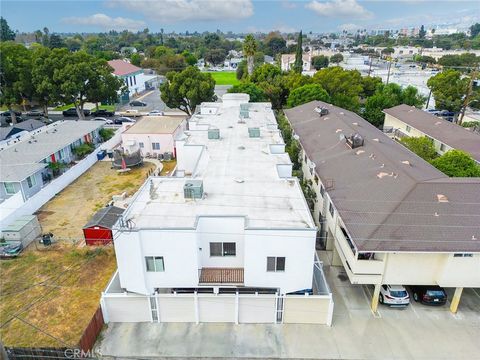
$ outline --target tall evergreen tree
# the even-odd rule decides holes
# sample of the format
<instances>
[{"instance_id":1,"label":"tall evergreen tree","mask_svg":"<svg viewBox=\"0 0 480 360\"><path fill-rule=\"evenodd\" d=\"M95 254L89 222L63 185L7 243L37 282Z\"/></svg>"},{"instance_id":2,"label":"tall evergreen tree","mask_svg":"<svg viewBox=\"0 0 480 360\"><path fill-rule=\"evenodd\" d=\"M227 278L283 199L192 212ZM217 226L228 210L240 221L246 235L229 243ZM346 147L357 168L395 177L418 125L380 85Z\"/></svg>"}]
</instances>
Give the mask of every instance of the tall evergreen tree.
<instances>
[{"instance_id":1,"label":"tall evergreen tree","mask_svg":"<svg viewBox=\"0 0 480 360\"><path fill-rule=\"evenodd\" d=\"M15 33L9 26L6 20L2 17L0 17L0 41L5 41L14 40L15 38Z\"/></svg>"},{"instance_id":2,"label":"tall evergreen tree","mask_svg":"<svg viewBox=\"0 0 480 360\"><path fill-rule=\"evenodd\" d=\"M293 68L294 71L298 73L302 73L303 67L303 58L302 39L302 31L300 31L297 42L297 46L295 60Z\"/></svg>"}]
</instances>

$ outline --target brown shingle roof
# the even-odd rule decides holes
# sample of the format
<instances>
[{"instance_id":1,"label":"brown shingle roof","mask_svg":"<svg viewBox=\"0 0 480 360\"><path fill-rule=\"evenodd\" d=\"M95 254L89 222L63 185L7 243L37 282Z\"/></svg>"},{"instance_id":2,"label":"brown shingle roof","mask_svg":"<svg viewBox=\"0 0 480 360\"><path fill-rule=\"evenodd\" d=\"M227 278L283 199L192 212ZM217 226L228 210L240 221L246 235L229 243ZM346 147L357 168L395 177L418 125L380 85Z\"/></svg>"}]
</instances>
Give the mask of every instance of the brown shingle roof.
<instances>
[{"instance_id":1,"label":"brown shingle roof","mask_svg":"<svg viewBox=\"0 0 480 360\"><path fill-rule=\"evenodd\" d=\"M244 268L202 268L199 282L202 283L216 284L225 283L244 283Z\"/></svg>"},{"instance_id":2,"label":"brown shingle roof","mask_svg":"<svg viewBox=\"0 0 480 360\"><path fill-rule=\"evenodd\" d=\"M384 113L388 114L394 117L408 125L445 144L453 148L465 151L471 154L476 161L480 163L480 135L463 127L445 120L414 107L403 104L388 109L384 109Z\"/></svg>"},{"instance_id":3,"label":"brown shingle roof","mask_svg":"<svg viewBox=\"0 0 480 360\"><path fill-rule=\"evenodd\" d=\"M438 252L480 252L480 223L477 218L480 213L480 179L451 179L400 144L390 138L356 114L320 101L315 101L284 111L300 141L309 159L315 163L315 171L324 184L333 184L327 191L342 219L348 232L359 251L415 251ZM354 149L349 148L339 135L349 136L358 132L365 141L364 146ZM313 110L318 106L325 106L330 113L321 117ZM441 193L448 198L449 202L439 202L438 197Z\"/></svg>"}]
</instances>

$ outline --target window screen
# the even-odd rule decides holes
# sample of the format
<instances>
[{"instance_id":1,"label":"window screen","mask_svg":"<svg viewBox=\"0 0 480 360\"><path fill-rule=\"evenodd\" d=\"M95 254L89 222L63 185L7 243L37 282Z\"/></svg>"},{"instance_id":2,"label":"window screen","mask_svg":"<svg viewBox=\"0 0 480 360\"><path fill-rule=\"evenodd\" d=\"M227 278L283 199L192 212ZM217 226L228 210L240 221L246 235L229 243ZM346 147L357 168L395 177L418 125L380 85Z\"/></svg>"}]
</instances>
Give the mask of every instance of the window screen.
<instances>
[{"instance_id":1,"label":"window screen","mask_svg":"<svg viewBox=\"0 0 480 360\"><path fill-rule=\"evenodd\" d=\"M214 243L210 243L210 256L222 256L222 243L218 242L212 242Z\"/></svg>"},{"instance_id":2,"label":"window screen","mask_svg":"<svg viewBox=\"0 0 480 360\"><path fill-rule=\"evenodd\" d=\"M223 243L223 256L235 256L236 254L236 243L232 242L234 243Z\"/></svg>"},{"instance_id":3,"label":"window screen","mask_svg":"<svg viewBox=\"0 0 480 360\"><path fill-rule=\"evenodd\" d=\"M276 261L275 257L267 257L267 271L275 271L275 265Z\"/></svg>"}]
</instances>

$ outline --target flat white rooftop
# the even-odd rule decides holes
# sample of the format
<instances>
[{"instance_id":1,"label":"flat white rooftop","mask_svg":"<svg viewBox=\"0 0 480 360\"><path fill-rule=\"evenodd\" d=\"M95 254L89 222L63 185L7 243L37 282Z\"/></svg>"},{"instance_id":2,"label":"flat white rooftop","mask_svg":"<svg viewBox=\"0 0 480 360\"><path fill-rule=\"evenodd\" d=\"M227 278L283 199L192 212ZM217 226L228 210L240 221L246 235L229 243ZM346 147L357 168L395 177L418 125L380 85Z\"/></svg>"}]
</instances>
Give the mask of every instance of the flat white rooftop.
<instances>
[{"instance_id":1,"label":"flat white rooftop","mask_svg":"<svg viewBox=\"0 0 480 360\"><path fill-rule=\"evenodd\" d=\"M224 216L238 216L245 217L245 228L290 229L315 229L314 223L297 179L293 178L289 175L291 163L287 153L283 152L283 141L276 125L276 121L269 103L257 103L249 104L248 117L240 123L240 105L232 100L222 103L207 103L202 105L203 111L207 109L211 114L195 114L190 121L190 130L186 132L183 141L177 142L178 170L192 175L184 177L151 177L139 191L124 216L136 228L195 228L199 217ZM184 197L184 183L191 179L203 181L203 197L199 199L189 199ZM208 139L208 128L219 129L220 139ZM249 137L249 129L253 127L260 129L260 137L256 138ZM192 153L179 151L181 145L186 149L196 149ZM187 166L191 166L192 171L188 171Z\"/></svg>"}]
</instances>

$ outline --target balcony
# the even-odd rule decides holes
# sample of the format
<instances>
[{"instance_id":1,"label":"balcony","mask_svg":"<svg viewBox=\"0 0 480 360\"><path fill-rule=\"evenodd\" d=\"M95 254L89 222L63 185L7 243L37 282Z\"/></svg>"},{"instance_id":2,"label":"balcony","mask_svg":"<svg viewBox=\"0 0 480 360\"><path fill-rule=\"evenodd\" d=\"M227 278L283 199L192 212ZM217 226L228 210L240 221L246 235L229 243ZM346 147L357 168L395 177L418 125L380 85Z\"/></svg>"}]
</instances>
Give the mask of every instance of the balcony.
<instances>
[{"instance_id":1,"label":"balcony","mask_svg":"<svg viewBox=\"0 0 480 360\"><path fill-rule=\"evenodd\" d=\"M201 268L200 271L199 284L203 285L210 284L244 284L244 268Z\"/></svg>"},{"instance_id":2,"label":"balcony","mask_svg":"<svg viewBox=\"0 0 480 360\"><path fill-rule=\"evenodd\" d=\"M369 284L376 283L381 279L384 268L384 263L382 259L375 259L374 254L368 257L370 259L361 259L362 255L357 253L355 248L348 236L342 229L338 227L335 235L336 239L335 245L342 262L352 284Z\"/></svg>"}]
</instances>

